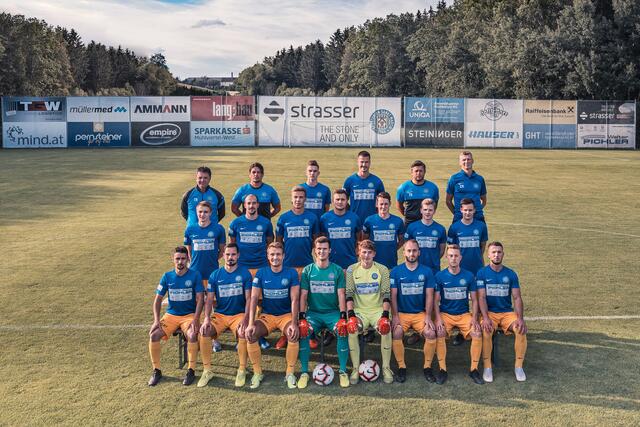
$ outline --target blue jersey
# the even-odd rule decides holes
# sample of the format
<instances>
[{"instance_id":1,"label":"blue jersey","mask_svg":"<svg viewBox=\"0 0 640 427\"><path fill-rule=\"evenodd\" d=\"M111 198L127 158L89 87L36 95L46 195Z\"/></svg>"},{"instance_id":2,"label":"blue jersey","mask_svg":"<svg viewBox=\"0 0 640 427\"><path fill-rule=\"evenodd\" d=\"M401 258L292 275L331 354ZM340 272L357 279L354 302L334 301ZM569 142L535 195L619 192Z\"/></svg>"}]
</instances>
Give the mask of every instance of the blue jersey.
<instances>
[{"instance_id":1,"label":"blue jersey","mask_svg":"<svg viewBox=\"0 0 640 427\"><path fill-rule=\"evenodd\" d=\"M239 256L238 265L250 268L260 268L268 265L266 252L267 242L267 238L273 238L273 228L271 223L267 218L260 216L253 220L247 219L245 215L233 220L230 225L228 233L230 237L234 237L240 251Z\"/></svg>"},{"instance_id":2,"label":"blue jersey","mask_svg":"<svg viewBox=\"0 0 640 427\"><path fill-rule=\"evenodd\" d=\"M262 290L262 313L278 316L284 314L291 313L291 288L299 285L299 277L297 271L292 268L285 267L278 273L274 273L270 267L265 267L258 270L253 280L253 287L258 288Z\"/></svg>"},{"instance_id":3,"label":"blue jersey","mask_svg":"<svg viewBox=\"0 0 640 427\"><path fill-rule=\"evenodd\" d=\"M283 237L284 245L284 267L303 267L313 262L311 251L313 243L313 235L319 234L319 230L318 219L315 214L305 211L298 215L292 211L288 211L279 217L276 227L276 236Z\"/></svg>"},{"instance_id":4,"label":"blue jersey","mask_svg":"<svg viewBox=\"0 0 640 427\"><path fill-rule=\"evenodd\" d=\"M404 235L405 241L411 239L415 239L420 247L419 263L429 267L433 270L434 274L440 270L440 264L441 258L440 249L440 245L446 244L447 240L446 229L441 225L434 221L429 225L424 224L421 220L409 224Z\"/></svg>"},{"instance_id":5,"label":"blue jersey","mask_svg":"<svg viewBox=\"0 0 640 427\"><path fill-rule=\"evenodd\" d=\"M461 268L469 271L474 274L484 266L483 254L481 250L481 244L488 240L488 233L486 223L475 219L470 225L465 225L462 221L458 221L451 225L448 231L448 243L459 245L461 251L462 259L460 265Z\"/></svg>"},{"instance_id":6,"label":"blue jersey","mask_svg":"<svg viewBox=\"0 0 640 427\"><path fill-rule=\"evenodd\" d=\"M459 273L455 275L450 272L447 267L435 275L436 286L435 291L440 293L440 311L452 315L459 315L469 312L469 300L470 292L477 291L474 276L471 272L461 269Z\"/></svg>"},{"instance_id":7,"label":"blue jersey","mask_svg":"<svg viewBox=\"0 0 640 427\"><path fill-rule=\"evenodd\" d=\"M403 183L398 187L396 195L396 200L402 203L404 207L405 222L408 224L421 219L421 204L423 200L428 198L432 199L437 203L439 199L439 188L433 183L426 180L420 185L416 185L410 180Z\"/></svg>"},{"instance_id":8,"label":"blue jersey","mask_svg":"<svg viewBox=\"0 0 640 427\"><path fill-rule=\"evenodd\" d=\"M300 185L306 190L306 198L304 206L305 210L315 214L319 219L325 213L324 206L331 204L331 192L329 188L323 184L319 183L314 187L309 186L306 182Z\"/></svg>"},{"instance_id":9,"label":"blue jersey","mask_svg":"<svg viewBox=\"0 0 640 427\"><path fill-rule=\"evenodd\" d=\"M356 213L362 222L369 216L376 214L376 195L385 190L383 183L376 175L369 174L367 178L360 178L357 174L353 174L346 179L344 183L343 188L347 191L350 205L350 210Z\"/></svg>"},{"instance_id":10,"label":"blue jersey","mask_svg":"<svg viewBox=\"0 0 640 427\"><path fill-rule=\"evenodd\" d=\"M270 210L272 205L274 206L280 203L279 197L275 189L268 184L262 183L260 187L256 188L252 187L250 184L246 184L238 188L233 197L232 202L239 205L242 205L246 196L250 194L255 195L259 203L258 214L266 218L271 218Z\"/></svg>"},{"instance_id":11,"label":"blue jersey","mask_svg":"<svg viewBox=\"0 0 640 427\"><path fill-rule=\"evenodd\" d=\"M358 216L354 212L348 211L344 214L340 216L331 210L322 216L320 220L320 229L330 240L331 244L330 261L338 265L345 270L348 266L357 262L357 257L355 248L357 240L357 233L362 230L361 222Z\"/></svg>"},{"instance_id":12,"label":"blue jersey","mask_svg":"<svg viewBox=\"0 0 640 427\"><path fill-rule=\"evenodd\" d=\"M383 219L377 214L368 217L365 221L363 226L363 230L376 245L376 250L375 261L384 265L389 269L393 268L398 264L397 259L397 243L399 239L404 233L404 224L401 218L391 214L387 219Z\"/></svg>"},{"instance_id":13,"label":"blue jersey","mask_svg":"<svg viewBox=\"0 0 640 427\"><path fill-rule=\"evenodd\" d=\"M216 300L215 312L224 315L234 315L244 313L246 304L245 291L250 291L252 284L252 277L249 271L243 267L237 267L236 270L229 274L223 266L213 272L208 279L207 292L214 292Z\"/></svg>"},{"instance_id":14,"label":"blue jersey","mask_svg":"<svg viewBox=\"0 0 640 427\"><path fill-rule=\"evenodd\" d=\"M198 223L196 208L199 203L203 201L206 201L210 203L212 207L211 222L216 223L219 221L218 211L224 209L225 203L224 196L217 190L209 186L208 186L205 192L201 192L197 187L187 191L183 196L181 207L182 216L187 220L187 226L194 225Z\"/></svg>"},{"instance_id":15,"label":"blue jersey","mask_svg":"<svg viewBox=\"0 0 640 427\"><path fill-rule=\"evenodd\" d=\"M495 272L489 265L479 270L476 276L476 287L479 289L485 289L488 311L496 313L513 312L512 299L512 289L520 287L518 276L514 271L507 267L503 266L500 272Z\"/></svg>"},{"instance_id":16,"label":"blue jersey","mask_svg":"<svg viewBox=\"0 0 640 427\"><path fill-rule=\"evenodd\" d=\"M484 219L483 208L480 197L485 196L487 192L484 178L473 170L470 177L462 170L451 176L448 182L447 189L447 194L453 195L454 203L454 222L459 220L463 217L460 211L460 203L462 199L468 198L473 199L476 211L474 217L478 219Z\"/></svg>"},{"instance_id":17,"label":"blue jersey","mask_svg":"<svg viewBox=\"0 0 640 427\"><path fill-rule=\"evenodd\" d=\"M196 294L204 292L202 281L202 277L198 271L190 269L183 275L179 277L174 270L164 273L157 287L156 294L164 297L168 292L168 304L167 313L176 316L182 316L195 313L196 309Z\"/></svg>"},{"instance_id":18,"label":"blue jersey","mask_svg":"<svg viewBox=\"0 0 640 427\"><path fill-rule=\"evenodd\" d=\"M219 244L226 244L225 231L222 225L212 222L206 227L202 227L198 224L187 226L184 235L184 245L190 246L191 250L191 262L189 267L198 271L203 278L208 278L211 273L218 268L219 250Z\"/></svg>"},{"instance_id":19,"label":"blue jersey","mask_svg":"<svg viewBox=\"0 0 640 427\"><path fill-rule=\"evenodd\" d=\"M391 289L397 289L397 297L398 311L401 313L408 313L413 314L425 312L426 308L426 288L435 288L435 280L431 269L423 265L418 264L417 268L413 271L408 268L404 262L391 270L390 275L390 285Z\"/></svg>"}]
</instances>

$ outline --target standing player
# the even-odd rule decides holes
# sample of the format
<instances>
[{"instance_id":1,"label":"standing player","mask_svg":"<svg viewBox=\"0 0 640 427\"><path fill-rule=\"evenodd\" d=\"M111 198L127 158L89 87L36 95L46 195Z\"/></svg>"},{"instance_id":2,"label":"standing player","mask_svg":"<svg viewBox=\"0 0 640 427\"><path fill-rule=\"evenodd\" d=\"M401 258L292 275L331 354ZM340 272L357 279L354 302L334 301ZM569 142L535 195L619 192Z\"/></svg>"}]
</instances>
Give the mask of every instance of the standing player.
<instances>
[{"instance_id":1,"label":"standing player","mask_svg":"<svg viewBox=\"0 0 640 427\"><path fill-rule=\"evenodd\" d=\"M343 184L343 188L347 191L350 202L350 210L356 213L362 222L368 217L376 213L376 196L385 190L382 180L369 172L371 161L371 155L366 151L362 151L358 153L357 161L358 167L358 172L348 177Z\"/></svg>"},{"instance_id":2,"label":"standing player","mask_svg":"<svg viewBox=\"0 0 640 427\"><path fill-rule=\"evenodd\" d=\"M390 292L389 271L385 266L374 261L376 250L375 244L369 240L359 241L359 262L350 266L346 272L347 283L346 290L348 317L349 347L353 370L350 377L351 384L357 384L359 380L360 350L358 339L358 330L375 326L381 337L381 347L383 382L388 383L393 383L393 373L390 367L392 344L390 313L391 306L390 299Z\"/></svg>"},{"instance_id":3,"label":"standing player","mask_svg":"<svg viewBox=\"0 0 640 427\"><path fill-rule=\"evenodd\" d=\"M160 369L161 347L161 340L167 340L179 327L187 337L188 369L183 381L183 385L191 385L195 378L195 370L198 348L198 339L199 321L203 303L203 292L202 279L200 273L187 267L188 259L187 247L179 246L174 249L173 258L174 269L164 273L157 287L156 294L153 305L153 312L154 320L149 332L149 349L153 372L148 384L150 386L155 386L163 376ZM160 318L160 312L163 298L168 292L168 305L167 312Z\"/></svg>"},{"instance_id":4,"label":"standing player","mask_svg":"<svg viewBox=\"0 0 640 427\"><path fill-rule=\"evenodd\" d=\"M448 182L447 188L446 201L447 206L454 216L452 222L456 222L462 218L461 209L461 201L466 198L472 199L476 208L475 218L484 222L484 209L487 203L487 192L484 178L473 170L474 161L471 151L462 151L459 156L459 163L461 167L461 171L451 176Z\"/></svg>"},{"instance_id":5,"label":"standing player","mask_svg":"<svg viewBox=\"0 0 640 427\"><path fill-rule=\"evenodd\" d=\"M387 192L382 192L376 197L378 213L370 216L364 221L363 231L365 239L370 239L375 243L377 251L375 261L385 265L388 269L392 269L398 264L397 251L403 244L404 232L404 225L401 218L389 213L391 198Z\"/></svg>"},{"instance_id":6,"label":"standing player","mask_svg":"<svg viewBox=\"0 0 640 427\"><path fill-rule=\"evenodd\" d=\"M340 387L349 387L349 378L346 372L347 361L349 353L349 346L347 336L347 322L344 272L340 266L329 261L330 248L331 244L327 237L321 236L314 240L315 262L306 266L302 272L300 302L300 329L301 333L300 348L301 375L298 382L298 388L306 388L309 379L308 366L310 355L309 336L303 337L303 326L311 325L312 330L320 332L322 328L337 332L337 349L340 368L339 373Z\"/></svg>"},{"instance_id":7,"label":"standing player","mask_svg":"<svg viewBox=\"0 0 640 427\"><path fill-rule=\"evenodd\" d=\"M228 243L224 249L224 266L214 271L210 276L207 287L207 298L204 313L204 320L200 329L200 349L204 370L197 386L204 387L214 377L211 368L211 347L212 341L225 331L229 329L238 340L238 351L239 365L235 382L235 387L241 387L245 384L247 359L247 343L244 332L248 322L252 277L250 273L246 268L238 266L238 245L234 243ZM212 312L214 300L216 301L216 308L212 318Z\"/></svg>"},{"instance_id":8,"label":"standing player","mask_svg":"<svg viewBox=\"0 0 640 427\"><path fill-rule=\"evenodd\" d=\"M300 185L306 190L305 211L313 213L320 219L323 214L329 210L331 199L331 190L326 186L318 182L318 177L320 174L319 165L316 160L309 160L307 164L306 173L306 182Z\"/></svg>"},{"instance_id":9,"label":"standing player","mask_svg":"<svg viewBox=\"0 0 640 427\"><path fill-rule=\"evenodd\" d=\"M487 382L493 382L493 374L491 361L492 343L492 329L501 328L506 335L515 334L515 375L517 381L527 381L523 366L527 345L527 328L523 315L523 305L518 276L514 271L502 264L504 253L503 245L499 242L492 242L488 246L489 265L481 269L476 276L476 282L480 296L486 295L486 303L488 311L488 316L491 322L491 328L483 328L483 358L484 368L483 379Z\"/></svg>"},{"instance_id":10,"label":"standing player","mask_svg":"<svg viewBox=\"0 0 640 427\"><path fill-rule=\"evenodd\" d=\"M433 374L430 369L431 362L435 349L435 331L430 314L427 318L426 312L433 304L435 282L433 274L430 268L418 263L420 251L419 244L412 239L405 242L403 251L406 261L392 269L390 273L391 302L392 314L393 352L399 367L397 380L402 383L406 381L406 366L404 357L405 351L402 339L405 333L410 329L422 334L426 340L424 347L424 373L427 380L433 379Z\"/></svg>"},{"instance_id":11,"label":"standing player","mask_svg":"<svg viewBox=\"0 0 640 427\"><path fill-rule=\"evenodd\" d=\"M238 265L249 269L252 275L255 275L257 269L268 265L266 253L267 246L273 241L274 237L272 225L268 218L258 215L258 202L257 197L253 194L249 194L244 199L244 214L231 222L228 233L229 234L230 242L238 244L240 254Z\"/></svg>"},{"instance_id":12,"label":"standing player","mask_svg":"<svg viewBox=\"0 0 640 427\"><path fill-rule=\"evenodd\" d=\"M288 342L285 358L287 363L285 379L290 390L297 387L294 373L299 351L299 331L298 327L299 299L300 290L298 275L294 268L283 267L284 249L280 242L273 242L268 247L267 254L269 262L269 267L259 269L253 280L248 325L245 333L248 340L248 353L254 369L254 373L249 386L253 389L258 388L264 377L261 366L261 352L257 342L257 338L265 336L277 329L287 336ZM262 314L255 320L258 301L262 297Z\"/></svg>"},{"instance_id":13,"label":"standing player","mask_svg":"<svg viewBox=\"0 0 640 427\"><path fill-rule=\"evenodd\" d=\"M435 275L436 287L434 306L437 337L436 350L440 368L436 380L437 384L443 384L448 378L446 363L446 350L445 333L451 335L453 328L458 328L462 336L468 340L470 336L472 341L470 350L471 362L469 375L476 384L485 384L478 370L478 366L482 350L482 334L480 325L478 321L479 313L479 305L474 275L470 272L461 268L460 263L462 258L460 248L456 245L448 245L446 252L448 267ZM469 294L472 301L472 309L469 313Z\"/></svg>"},{"instance_id":14,"label":"standing player","mask_svg":"<svg viewBox=\"0 0 640 427\"><path fill-rule=\"evenodd\" d=\"M337 264L344 269L357 262L356 247L362 228L359 217L353 212L347 210L347 192L343 189L336 189L333 194L333 210L326 213L320 218L320 231L328 237L331 243L331 248L330 261Z\"/></svg>"},{"instance_id":15,"label":"standing player","mask_svg":"<svg viewBox=\"0 0 640 427\"><path fill-rule=\"evenodd\" d=\"M215 211L211 216L213 222L218 223L225 215L225 200L223 195L217 190L209 186L211 179L211 168L204 166L200 166L196 172L196 186L184 193L181 204L181 215L187 222L187 226L197 224L198 220L196 211L196 207L200 202L205 201L216 207Z\"/></svg>"},{"instance_id":16,"label":"standing player","mask_svg":"<svg viewBox=\"0 0 640 427\"><path fill-rule=\"evenodd\" d=\"M194 225L188 225L184 233L184 244L188 249L190 260L190 264L189 268L197 270L203 279L203 284L206 288L206 282L212 272L218 268L218 260L222 255L222 251L226 242L224 227L217 223L213 223L209 220L212 214L212 207L209 202L204 201L199 203L196 209L199 222Z\"/></svg>"},{"instance_id":17,"label":"standing player","mask_svg":"<svg viewBox=\"0 0 640 427\"><path fill-rule=\"evenodd\" d=\"M279 197L275 189L271 186L263 182L264 172L264 168L261 163L255 162L250 165L249 170L249 183L238 188L232 199L232 212L239 217L244 213L240 210L240 206L244 201L245 197L249 194L255 195L259 203L258 214L268 219L272 218L280 212L281 206Z\"/></svg>"},{"instance_id":18,"label":"standing player","mask_svg":"<svg viewBox=\"0 0 640 427\"><path fill-rule=\"evenodd\" d=\"M440 269L440 262L446 246L447 237L445 228L440 224L433 220L436 208L436 202L428 197L421 202L421 220L412 223L408 226L404 236L405 240L412 239L416 240L420 248L420 254L419 263L432 269L435 275Z\"/></svg>"},{"instance_id":19,"label":"standing player","mask_svg":"<svg viewBox=\"0 0 640 427\"><path fill-rule=\"evenodd\" d=\"M398 187L396 197L396 202L398 210L405 217L405 227L421 218L421 203L424 199L429 198L434 200L436 209L439 198L439 189L432 181L425 180L426 166L424 162L417 160L411 164L411 180L405 182Z\"/></svg>"},{"instance_id":20,"label":"standing player","mask_svg":"<svg viewBox=\"0 0 640 427\"><path fill-rule=\"evenodd\" d=\"M484 265L484 260L483 255L488 237L487 225L482 221L474 219L475 209L473 200L466 198L460 202L461 206L462 219L452 224L448 231L447 242L450 244L455 244L460 247L462 258L460 266L462 269L470 271L474 276Z\"/></svg>"}]
</instances>

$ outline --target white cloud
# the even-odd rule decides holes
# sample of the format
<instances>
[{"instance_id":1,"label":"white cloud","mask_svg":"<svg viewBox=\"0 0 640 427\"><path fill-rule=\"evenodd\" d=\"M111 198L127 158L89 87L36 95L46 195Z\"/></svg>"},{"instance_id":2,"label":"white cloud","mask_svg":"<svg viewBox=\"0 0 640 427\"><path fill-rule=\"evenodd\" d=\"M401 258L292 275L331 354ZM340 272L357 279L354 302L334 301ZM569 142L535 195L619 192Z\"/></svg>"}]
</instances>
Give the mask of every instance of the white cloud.
<instances>
[{"instance_id":1,"label":"white cloud","mask_svg":"<svg viewBox=\"0 0 640 427\"><path fill-rule=\"evenodd\" d=\"M121 0L3 0L0 10L46 20L50 24L76 29L86 43L95 40L108 45L127 47L144 56L162 50L173 73L179 77L234 74L285 47L303 45L319 39L325 42L336 29L361 24L368 19L385 16L391 13L415 12L437 2L436 0L324 0L282 0L276 1L220 0L186 4L167 3L156 0L125 1Z\"/></svg>"}]
</instances>

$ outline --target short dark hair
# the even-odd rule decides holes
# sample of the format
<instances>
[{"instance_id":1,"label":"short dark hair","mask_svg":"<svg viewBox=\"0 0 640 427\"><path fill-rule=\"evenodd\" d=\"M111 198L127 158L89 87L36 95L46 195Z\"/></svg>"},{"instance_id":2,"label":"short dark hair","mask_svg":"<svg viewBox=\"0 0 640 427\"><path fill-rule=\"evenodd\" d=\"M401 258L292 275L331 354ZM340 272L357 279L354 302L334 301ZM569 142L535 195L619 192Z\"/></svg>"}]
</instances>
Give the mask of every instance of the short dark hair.
<instances>
[{"instance_id":1,"label":"short dark hair","mask_svg":"<svg viewBox=\"0 0 640 427\"><path fill-rule=\"evenodd\" d=\"M205 173L209 175L210 178L212 175L211 169L209 167L205 166L201 166L197 168L196 173Z\"/></svg>"},{"instance_id":2,"label":"short dark hair","mask_svg":"<svg viewBox=\"0 0 640 427\"><path fill-rule=\"evenodd\" d=\"M181 245L174 248L173 252L174 256L176 253L180 253L188 255L188 251L186 247L186 246Z\"/></svg>"},{"instance_id":3,"label":"short dark hair","mask_svg":"<svg viewBox=\"0 0 640 427\"><path fill-rule=\"evenodd\" d=\"M261 171L260 172L264 174L264 169L263 165L259 162L253 162L255 163L251 163L249 167L249 173L253 168L257 168Z\"/></svg>"},{"instance_id":4,"label":"short dark hair","mask_svg":"<svg viewBox=\"0 0 640 427\"><path fill-rule=\"evenodd\" d=\"M358 157L364 157L371 158L371 156L369 152L365 150L358 152L357 158Z\"/></svg>"},{"instance_id":5,"label":"short dark hair","mask_svg":"<svg viewBox=\"0 0 640 427\"><path fill-rule=\"evenodd\" d=\"M235 248L237 253L239 253L240 252L238 244L234 242L230 242L225 245L225 250L229 248Z\"/></svg>"},{"instance_id":6,"label":"short dark hair","mask_svg":"<svg viewBox=\"0 0 640 427\"><path fill-rule=\"evenodd\" d=\"M196 207L197 210L197 207L205 207L209 209L212 213L212 206L210 202L208 201L200 201Z\"/></svg>"},{"instance_id":7,"label":"short dark hair","mask_svg":"<svg viewBox=\"0 0 640 427\"><path fill-rule=\"evenodd\" d=\"M361 249L366 249L374 251L376 251L376 246L374 242L368 239L364 239L366 240L361 240L358 244L358 251Z\"/></svg>"},{"instance_id":8,"label":"short dark hair","mask_svg":"<svg viewBox=\"0 0 640 427\"><path fill-rule=\"evenodd\" d=\"M348 192L343 188L338 188L333 191L333 195L340 194L342 194L348 197Z\"/></svg>"},{"instance_id":9,"label":"short dark hair","mask_svg":"<svg viewBox=\"0 0 640 427\"><path fill-rule=\"evenodd\" d=\"M305 188L304 187L300 185L295 185L291 190L292 193L297 192L302 192L306 194L307 192Z\"/></svg>"},{"instance_id":10,"label":"short dark hair","mask_svg":"<svg viewBox=\"0 0 640 427\"><path fill-rule=\"evenodd\" d=\"M318 244L322 244L325 243L329 244L329 247L331 247L331 243L329 238L326 236L320 236L316 238L314 242L314 249Z\"/></svg>"},{"instance_id":11,"label":"short dark hair","mask_svg":"<svg viewBox=\"0 0 640 427\"><path fill-rule=\"evenodd\" d=\"M415 160L411 165L410 167L411 169L415 167L422 167L426 172L426 165L423 161L419 160Z\"/></svg>"},{"instance_id":12,"label":"short dark hair","mask_svg":"<svg viewBox=\"0 0 640 427\"><path fill-rule=\"evenodd\" d=\"M470 204L474 206L475 208L475 204L473 200L474 199L468 198L463 198L460 203L461 206Z\"/></svg>"},{"instance_id":13,"label":"short dark hair","mask_svg":"<svg viewBox=\"0 0 640 427\"><path fill-rule=\"evenodd\" d=\"M377 198L382 198L387 199L390 203L391 201L391 197L389 193L385 191L381 191L376 197Z\"/></svg>"},{"instance_id":14,"label":"short dark hair","mask_svg":"<svg viewBox=\"0 0 640 427\"><path fill-rule=\"evenodd\" d=\"M307 162L307 166L315 166L319 168L319 165L317 161L315 160L310 160Z\"/></svg>"},{"instance_id":15,"label":"short dark hair","mask_svg":"<svg viewBox=\"0 0 640 427\"><path fill-rule=\"evenodd\" d=\"M504 249L503 244L501 242L497 241L491 241L487 246L487 248L490 248L492 246L496 246L501 248Z\"/></svg>"}]
</instances>

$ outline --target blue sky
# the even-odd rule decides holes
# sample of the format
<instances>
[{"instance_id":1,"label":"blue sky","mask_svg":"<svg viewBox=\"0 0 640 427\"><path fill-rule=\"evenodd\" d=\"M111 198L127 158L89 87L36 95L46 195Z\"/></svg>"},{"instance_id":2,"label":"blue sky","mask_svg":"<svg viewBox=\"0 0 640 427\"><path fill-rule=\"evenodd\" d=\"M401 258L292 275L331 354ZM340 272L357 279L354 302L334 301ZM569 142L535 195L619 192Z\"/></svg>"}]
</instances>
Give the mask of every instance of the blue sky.
<instances>
[{"instance_id":1,"label":"blue sky","mask_svg":"<svg viewBox=\"0 0 640 427\"><path fill-rule=\"evenodd\" d=\"M259 61L283 47L303 45L319 39L325 42L336 29L363 23L366 19L422 9L436 4L436 0L290 0L268 1L235 0L1 0L0 11L44 19L50 24L76 29L86 43L93 40L109 45L129 47L139 54L149 55L159 51L165 55L173 74L182 78L202 75L219 76L237 75L242 69Z\"/></svg>"}]
</instances>

